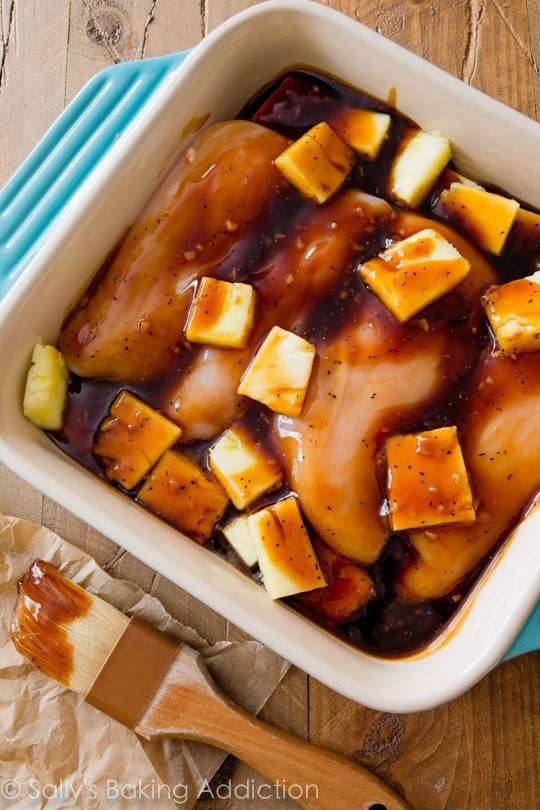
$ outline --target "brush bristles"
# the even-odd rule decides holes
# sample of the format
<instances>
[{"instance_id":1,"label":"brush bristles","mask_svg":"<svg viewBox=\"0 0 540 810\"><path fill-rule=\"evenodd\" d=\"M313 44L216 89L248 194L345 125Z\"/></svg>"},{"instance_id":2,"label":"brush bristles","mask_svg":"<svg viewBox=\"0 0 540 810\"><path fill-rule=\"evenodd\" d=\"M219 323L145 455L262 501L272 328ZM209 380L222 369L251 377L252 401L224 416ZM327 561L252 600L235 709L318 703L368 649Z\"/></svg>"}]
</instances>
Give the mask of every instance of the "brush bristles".
<instances>
[{"instance_id":1,"label":"brush bristles","mask_svg":"<svg viewBox=\"0 0 540 810\"><path fill-rule=\"evenodd\" d=\"M125 615L106 602L75 584L65 577L52 565L37 559L18 583L18 596L13 615L11 633L13 642L20 653L31 660L33 664L45 674L68 688L85 695L103 664L125 628L129 620Z\"/></svg>"},{"instance_id":2,"label":"brush bristles","mask_svg":"<svg viewBox=\"0 0 540 810\"><path fill-rule=\"evenodd\" d=\"M73 648L73 669L70 679L69 688L82 694L86 694L90 688L96 676L127 625L129 620L124 614L94 595L92 599L92 605L87 615L74 621L67 629L69 639Z\"/></svg>"}]
</instances>

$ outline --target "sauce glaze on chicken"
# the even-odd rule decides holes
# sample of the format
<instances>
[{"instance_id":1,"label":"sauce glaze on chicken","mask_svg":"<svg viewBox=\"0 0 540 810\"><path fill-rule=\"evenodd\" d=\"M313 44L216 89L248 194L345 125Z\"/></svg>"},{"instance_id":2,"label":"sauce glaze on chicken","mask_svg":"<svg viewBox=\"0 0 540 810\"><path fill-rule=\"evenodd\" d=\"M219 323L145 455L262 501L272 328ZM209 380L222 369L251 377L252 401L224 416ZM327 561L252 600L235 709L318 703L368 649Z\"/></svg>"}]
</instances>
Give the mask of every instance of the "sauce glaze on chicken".
<instances>
[{"instance_id":1,"label":"sauce glaze on chicken","mask_svg":"<svg viewBox=\"0 0 540 810\"><path fill-rule=\"evenodd\" d=\"M357 646L383 656L404 655L432 641L450 619L540 488L540 448L536 420L540 407L540 352L501 358L479 302L488 286L540 270L540 228L516 222L500 257L477 248L466 227L453 228L438 196L456 177L452 168L445 169L420 210L411 213L385 193L392 160L417 130L416 125L388 105L328 77L300 69L281 77L245 106L237 121L211 127L184 153L62 327L60 347L70 369L68 409L62 431L50 434L60 448L104 479L104 467L95 451L95 435L120 391L128 389L183 429L177 447L206 467L208 446L234 421L265 446L283 469L283 487L259 500L254 508L275 502L291 491L296 493L328 586L288 599L289 604ZM476 522L391 533L384 487L383 441L388 435L426 430L456 424L475 499ZM472 267L463 283L401 325L361 280L357 268L396 241L432 226L445 235ZM358 158L343 188L322 206L305 198L276 170L273 160L293 141L322 120L335 125L349 107L374 110L392 115L391 128L377 160ZM301 416L279 415L236 393L241 378L263 337L276 325L302 336L317 348L317 356ZM182 334L196 279L204 276L252 284L257 294L256 324L244 349L189 345ZM234 512L231 506L206 546L242 567L218 529Z\"/></svg>"}]
</instances>

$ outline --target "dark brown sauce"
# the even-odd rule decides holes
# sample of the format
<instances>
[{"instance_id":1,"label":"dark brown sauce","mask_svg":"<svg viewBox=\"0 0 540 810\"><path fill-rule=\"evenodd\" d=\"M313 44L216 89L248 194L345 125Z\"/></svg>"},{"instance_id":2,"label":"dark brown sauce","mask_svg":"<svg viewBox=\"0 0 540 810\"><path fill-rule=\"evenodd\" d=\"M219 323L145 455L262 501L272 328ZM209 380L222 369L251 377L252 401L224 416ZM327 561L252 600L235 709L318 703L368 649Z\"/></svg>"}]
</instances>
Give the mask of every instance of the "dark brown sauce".
<instances>
[{"instance_id":1,"label":"dark brown sauce","mask_svg":"<svg viewBox=\"0 0 540 810\"><path fill-rule=\"evenodd\" d=\"M18 596L13 615L11 629L11 638L17 650L31 661L48 676L68 686L73 669L73 647L68 638L67 627L70 623L87 614L92 604L92 599L86 592L61 575L55 567L42 560L36 560L18 583Z\"/></svg>"},{"instance_id":2,"label":"dark brown sauce","mask_svg":"<svg viewBox=\"0 0 540 810\"><path fill-rule=\"evenodd\" d=\"M291 597L289 604L355 646L383 656L406 655L431 642L454 615L522 513L515 515L487 555L447 597L412 603L400 599L396 583L404 568L415 564L416 552L404 534L391 534L378 562L364 569L373 581L373 599L342 621L330 621L311 609L309 601ZM296 69L278 78L245 105L237 117L256 121L294 140L323 119L330 124L349 106L391 113L392 126L377 161L358 159L344 188L360 187L366 192L388 199L386 188L392 159L417 126L389 104L316 72ZM458 294L449 293L420 314L447 335L448 358L456 357L447 366L449 378L441 381L441 385L452 384L446 398L434 397L435 405L402 417L399 430L424 430L446 424L459 424L464 404L471 395L475 365L491 339L479 307L471 313ZM94 436L120 389L130 390L151 406L163 409L170 386L193 362L196 349L187 349L171 362L170 371L152 384L124 385L102 380L86 380L70 375L68 412L62 432L50 436L64 451L104 480L106 476L92 451ZM257 283L259 268L279 249L284 234L302 233L303 223L313 217L318 208L291 188L272 198L261 222L247 230L215 274L221 279ZM328 294L308 306L298 301L300 333L321 347L346 324L354 323L370 294L359 278L355 267L387 247L394 237L391 224L386 223L365 240ZM502 281L516 278L540 270L540 233L532 228L514 227L501 257L487 257ZM377 309L377 326L385 338L388 355L399 356L418 333L398 328L393 318L381 304ZM280 453L269 428L271 413L253 402L240 417L244 425L274 453ZM245 569L217 530L206 545L241 569ZM452 182L452 167L445 171L424 204L422 213L435 220L431 206L441 190ZM205 466L210 440L180 444L182 450ZM288 492L287 486L262 498L257 505L273 502ZM383 421L378 441L379 449L388 430ZM308 525L315 547L325 548ZM221 523L226 522L236 512L230 506ZM535 492L524 493L524 508ZM339 566L348 565L345 559L336 561Z\"/></svg>"}]
</instances>

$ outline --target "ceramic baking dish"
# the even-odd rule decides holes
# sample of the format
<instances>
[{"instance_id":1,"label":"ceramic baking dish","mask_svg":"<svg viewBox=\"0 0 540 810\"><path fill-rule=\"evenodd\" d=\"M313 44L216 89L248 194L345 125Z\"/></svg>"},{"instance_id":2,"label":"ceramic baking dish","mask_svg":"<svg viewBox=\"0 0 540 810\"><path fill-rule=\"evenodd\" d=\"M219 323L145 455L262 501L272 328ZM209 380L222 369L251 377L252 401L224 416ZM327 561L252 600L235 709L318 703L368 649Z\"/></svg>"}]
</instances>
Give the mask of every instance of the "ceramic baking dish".
<instances>
[{"instance_id":1,"label":"ceramic baking dish","mask_svg":"<svg viewBox=\"0 0 540 810\"><path fill-rule=\"evenodd\" d=\"M210 35L183 61L154 61L152 69L161 75L129 117L126 106L142 86L142 74L119 94L115 103L125 117L120 136L103 146L104 157L95 152L102 125L95 124L82 152L49 183L40 166L39 148L30 159L27 178L22 169L4 197L0 223L0 271L7 293L0 307L0 458L18 474L187 591L315 677L350 698L378 710L404 712L430 708L463 692L502 659L540 594L539 513L533 510L513 535L447 630L427 650L400 660L381 660L350 647L282 604L272 602L261 588L218 557L192 542L98 480L55 448L46 435L28 423L21 414L21 395L32 346L38 336L55 343L62 318L151 193L177 154L188 144L198 124L231 118L254 92L290 65L307 63L385 99L395 86L398 106L427 130L440 129L451 139L459 168L480 181L485 178L540 208L540 125L465 85L345 16L311 2L279 0L262 4L231 19ZM60 146L46 150L51 161L81 123L74 117L58 135ZM21 222L13 222L16 206L33 194L34 198ZM91 116L105 90L96 90L82 111ZM46 178L41 197L36 191Z\"/></svg>"}]
</instances>

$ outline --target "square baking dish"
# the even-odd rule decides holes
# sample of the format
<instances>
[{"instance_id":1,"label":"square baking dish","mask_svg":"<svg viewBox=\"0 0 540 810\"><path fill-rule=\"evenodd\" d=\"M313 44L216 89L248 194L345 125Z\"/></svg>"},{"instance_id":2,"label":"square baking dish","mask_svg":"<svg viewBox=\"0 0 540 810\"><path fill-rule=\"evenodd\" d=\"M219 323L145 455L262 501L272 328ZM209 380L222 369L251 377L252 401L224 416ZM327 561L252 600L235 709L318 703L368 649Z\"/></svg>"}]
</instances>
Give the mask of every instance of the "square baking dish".
<instances>
[{"instance_id":1,"label":"square baking dish","mask_svg":"<svg viewBox=\"0 0 540 810\"><path fill-rule=\"evenodd\" d=\"M252 94L282 71L294 65L310 65L384 99L395 86L398 107L427 130L440 129L452 140L455 162L465 174L497 185L540 208L540 125L484 95L345 16L306 0L277 0L257 6L229 20L210 35L160 83L128 127L54 221L21 276L0 305L0 456L14 471L184 589L318 679L350 698L380 711L405 712L431 708L465 691L500 660L534 605L540 592L539 511L533 507L485 573L448 628L427 648L409 657L392 660L375 658L346 644L281 603L272 602L263 589L212 553L194 543L100 481L55 448L46 435L25 420L21 410L22 392L32 346L38 337L55 343L62 319L175 159L193 137L194 122L211 123L233 117Z\"/></svg>"}]
</instances>

